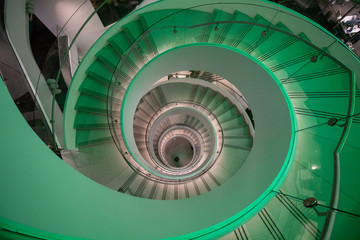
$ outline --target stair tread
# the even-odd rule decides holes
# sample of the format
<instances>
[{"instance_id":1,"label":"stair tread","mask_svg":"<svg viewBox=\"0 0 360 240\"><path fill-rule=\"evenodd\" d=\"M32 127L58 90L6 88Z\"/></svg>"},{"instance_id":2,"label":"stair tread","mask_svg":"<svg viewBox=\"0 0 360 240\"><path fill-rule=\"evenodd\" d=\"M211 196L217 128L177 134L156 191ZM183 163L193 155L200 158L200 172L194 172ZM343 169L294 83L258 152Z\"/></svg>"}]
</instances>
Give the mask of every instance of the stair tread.
<instances>
[{"instance_id":1,"label":"stair tread","mask_svg":"<svg viewBox=\"0 0 360 240\"><path fill-rule=\"evenodd\" d=\"M116 53L114 48L109 44L101 49L95 56L105 64L114 70L115 70L121 59L118 53Z\"/></svg>"},{"instance_id":2,"label":"stair tread","mask_svg":"<svg viewBox=\"0 0 360 240\"><path fill-rule=\"evenodd\" d=\"M100 93L102 92L94 91L94 90L83 87L82 87L78 90L82 93L95 97L105 100L109 100L108 95L106 94ZM121 103L121 99L113 97L111 100L116 103Z\"/></svg>"},{"instance_id":3,"label":"stair tread","mask_svg":"<svg viewBox=\"0 0 360 240\"><path fill-rule=\"evenodd\" d=\"M75 110L76 109L78 111L94 113L105 114L107 114L108 110L106 109L97 108L82 106L76 106ZM120 114L120 111L112 111L112 113L116 115L116 114Z\"/></svg>"}]
</instances>

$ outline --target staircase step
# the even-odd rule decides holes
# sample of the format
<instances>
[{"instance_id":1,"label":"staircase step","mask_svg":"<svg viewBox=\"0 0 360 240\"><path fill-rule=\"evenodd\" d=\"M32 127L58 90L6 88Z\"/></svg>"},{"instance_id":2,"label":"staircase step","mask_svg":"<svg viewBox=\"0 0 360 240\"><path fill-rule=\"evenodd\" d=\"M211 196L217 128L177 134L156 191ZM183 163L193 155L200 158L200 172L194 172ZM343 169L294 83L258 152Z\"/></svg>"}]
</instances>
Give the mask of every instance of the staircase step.
<instances>
[{"instance_id":1,"label":"staircase step","mask_svg":"<svg viewBox=\"0 0 360 240\"><path fill-rule=\"evenodd\" d=\"M139 104L138 104L137 108L144 113L149 116L149 120L151 118L156 111L156 110L147 100L143 98Z\"/></svg>"},{"instance_id":2,"label":"staircase step","mask_svg":"<svg viewBox=\"0 0 360 240\"><path fill-rule=\"evenodd\" d=\"M127 51L130 46L130 44L129 40L124 31L121 31L119 32L108 39L109 44L113 47L118 54L120 56L121 56Z\"/></svg>"},{"instance_id":3,"label":"staircase step","mask_svg":"<svg viewBox=\"0 0 360 240\"><path fill-rule=\"evenodd\" d=\"M287 35L281 34L279 34L279 41L281 43L274 47L273 41L267 41L262 45L262 49L261 54L258 54L257 59L262 62L263 62L274 56L279 53L283 51L286 51L286 47L287 48L294 44L298 41L297 39Z\"/></svg>"},{"instance_id":4,"label":"staircase step","mask_svg":"<svg viewBox=\"0 0 360 240\"><path fill-rule=\"evenodd\" d=\"M159 10L146 13L140 16L144 19L141 19L142 22L146 22L146 26L151 29L158 29L151 32L153 40L157 46L158 52L164 51L169 45L173 45L174 41L177 44L182 44L182 38L177 38L178 35L182 37L185 33L185 38L189 39L194 36L191 28L186 29L182 28L177 28L177 34L173 34L173 29L165 28L163 27L175 26L180 25L186 27L190 27L195 25L202 24L209 22L209 13L202 11L198 11L189 9L185 11L178 9L167 9L165 10ZM166 18L166 22L162 20ZM163 37L167 35L167 37Z\"/></svg>"},{"instance_id":5,"label":"staircase step","mask_svg":"<svg viewBox=\"0 0 360 240\"><path fill-rule=\"evenodd\" d=\"M177 186L178 198L176 199L182 199L187 198L186 196L185 189L185 185L183 182L182 184L178 184Z\"/></svg>"},{"instance_id":6,"label":"staircase step","mask_svg":"<svg viewBox=\"0 0 360 240\"><path fill-rule=\"evenodd\" d=\"M238 133L247 134L248 134L248 126L244 121L242 118L237 117L236 119L236 117L228 121L221 122L221 125L223 132L235 130L235 129L238 130Z\"/></svg>"},{"instance_id":7,"label":"staircase step","mask_svg":"<svg viewBox=\"0 0 360 240\"><path fill-rule=\"evenodd\" d=\"M213 91L212 89L208 88L208 90L205 95L204 98L203 98L201 103L202 105L207 107L211 101L212 100L215 98L217 92Z\"/></svg>"},{"instance_id":8,"label":"staircase step","mask_svg":"<svg viewBox=\"0 0 360 240\"><path fill-rule=\"evenodd\" d=\"M164 95L163 91L161 87L158 87L154 89L153 90L152 92L153 96L157 99L157 103L158 102L160 106L164 106L167 102L164 96Z\"/></svg>"},{"instance_id":9,"label":"staircase step","mask_svg":"<svg viewBox=\"0 0 360 240\"><path fill-rule=\"evenodd\" d=\"M210 89L202 86L199 88L199 92L197 96L196 94L195 102L196 102L200 104L202 104L202 102L207 93L208 93L209 90Z\"/></svg>"},{"instance_id":10,"label":"staircase step","mask_svg":"<svg viewBox=\"0 0 360 240\"><path fill-rule=\"evenodd\" d=\"M210 24L205 27L203 32L201 36L200 42L209 42L210 38L211 35L214 29L212 28L214 28L213 24ZM214 9L210 17L208 22L213 23L215 23L219 17L220 13L220 11L216 9Z\"/></svg>"},{"instance_id":11,"label":"staircase step","mask_svg":"<svg viewBox=\"0 0 360 240\"><path fill-rule=\"evenodd\" d=\"M208 102L206 106L212 111L214 111L215 107L220 103L223 102L225 98L221 93L217 92L216 93L214 97L213 95L213 98L209 101L211 102Z\"/></svg>"},{"instance_id":12,"label":"staircase step","mask_svg":"<svg viewBox=\"0 0 360 240\"><path fill-rule=\"evenodd\" d=\"M225 148L232 149L236 149L240 150L249 151L251 150L251 147L247 146L242 146L234 145L234 143L232 144L224 144L223 147Z\"/></svg>"},{"instance_id":13,"label":"staircase step","mask_svg":"<svg viewBox=\"0 0 360 240\"><path fill-rule=\"evenodd\" d=\"M242 115L237 108L238 107L232 106L229 110L225 112L218 115L217 114L217 118L221 124L225 124L225 123L230 121L234 119L238 119L238 122L239 124L244 122Z\"/></svg>"},{"instance_id":14,"label":"staircase step","mask_svg":"<svg viewBox=\"0 0 360 240\"><path fill-rule=\"evenodd\" d=\"M191 181L190 184L192 184L192 187L189 189L193 189L192 194L190 192L190 196L196 196L201 194L201 191L199 187L199 183L198 179Z\"/></svg>"},{"instance_id":15,"label":"staircase step","mask_svg":"<svg viewBox=\"0 0 360 240\"><path fill-rule=\"evenodd\" d=\"M156 44L153 39L151 31L149 31L149 27L145 17L143 15L139 15L139 19L143 29L146 31L147 31L146 36L146 45L144 46L143 47L148 55L151 57L155 56L159 54Z\"/></svg>"},{"instance_id":16,"label":"staircase step","mask_svg":"<svg viewBox=\"0 0 360 240\"><path fill-rule=\"evenodd\" d=\"M298 40L289 38L286 42L282 42L277 48L277 53L273 53L271 57L267 57L266 60L260 59L263 63L274 71L285 70L294 72L301 67L306 63L309 62L312 56L319 53L310 46L305 43Z\"/></svg>"},{"instance_id":17,"label":"staircase step","mask_svg":"<svg viewBox=\"0 0 360 240\"><path fill-rule=\"evenodd\" d=\"M108 96L100 92L92 90L93 89L84 88L86 87L82 87L78 90L83 94L85 94L94 97L99 98L103 100L110 100ZM120 104L121 102L122 101L118 98L113 97L111 100L112 102Z\"/></svg>"},{"instance_id":18,"label":"staircase step","mask_svg":"<svg viewBox=\"0 0 360 240\"><path fill-rule=\"evenodd\" d=\"M113 71L109 70L111 69L106 68L106 66L99 61L94 61L91 65L87 70L86 73L90 76L108 85L111 83L113 76Z\"/></svg>"},{"instance_id":19,"label":"staircase step","mask_svg":"<svg viewBox=\"0 0 360 240\"><path fill-rule=\"evenodd\" d=\"M125 192L127 191L129 187L138 175L138 174L131 169L122 175L124 175L123 181L119 184L121 184L118 190L118 192Z\"/></svg>"},{"instance_id":20,"label":"staircase step","mask_svg":"<svg viewBox=\"0 0 360 240\"><path fill-rule=\"evenodd\" d=\"M134 120L134 124L138 126L140 126L146 129L148 125L148 121L147 119L142 117L138 115L135 115Z\"/></svg>"},{"instance_id":21,"label":"staircase step","mask_svg":"<svg viewBox=\"0 0 360 240\"><path fill-rule=\"evenodd\" d=\"M165 185L161 183L158 183L154 186L156 186L155 190L154 188L151 190L155 192L151 192L150 197L151 195L151 199L153 199L162 200L164 189L164 187Z\"/></svg>"},{"instance_id":22,"label":"staircase step","mask_svg":"<svg viewBox=\"0 0 360 240\"><path fill-rule=\"evenodd\" d=\"M236 20L238 17L239 13L238 11L234 11L234 13L230 16L229 16L227 20L231 22L229 23L222 23L217 27L220 29L220 33L216 36L215 41L216 43L221 44L222 44L228 35L232 25L234 24L232 22L236 21Z\"/></svg>"},{"instance_id":23,"label":"staircase step","mask_svg":"<svg viewBox=\"0 0 360 240\"><path fill-rule=\"evenodd\" d=\"M159 108L160 107L151 95L150 93L149 93L144 96L143 96L142 100L147 103L147 106L153 111L151 112L156 112Z\"/></svg>"},{"instance_id":24,"label":"staircase step","mask_svg":"<svg viewBox=\"0 0 360 240\"><path fill-rule=\"evenodd\" d=\"M258 14L254 18L249 21L249 24L234 24L234 30L232 31L237 31L237 33L234 37L232 43L231 41L230 46L244 50L251 44L249 43L256 41L260 36L261 38L261 31L258 36L254 36L254 34L251 34L250 37L247 36L252 30L254 28L254 24L251 23L256 23L262 19Z\"/></svg>"},{"instance_id":25,"label":"staircase step","mask_svg":"<svg viewBox=\"0 0 360 240\"><path fill-rule=\"evenodd\" d=\"M248 155L248 152L243 150L233 149L225 149L225 147L222 151L220 156L218 157L216 165L218 165L226 171L231 176L237 172L241 167L244 163Z\"/></svg>"},{"instance_id":26,"label":"staircase step","mask_svg":"<svg viewBox=\"0 0 360 240\"><path fill-rule=\"evenodd\" d=\"M98 114L102 114L107 115L108 113L107 109L94 108L90 107L80 106L76 106L76 110L82 112L94 113ZM120 116L120 111L112 111L112 115L115 116Z\"/></svg>"},{"instance_id":27,"label":"staircase step","mask_svg":"<svg viewBox=\"0 0 360 240\"><path fill-rule=\"evenodd\" d=\"M156 182L149 180L146 185L146 186L143 190L141 194L141 195L138 196L144 198L149 198L149 197L151 190Z\"/></svg>"},{"instance_id":28,"label":"staircase step","mask_svg":"<svg viewBox=\"0 0 360 240\"><path fill-rule=\"evenodd\" d=\"M232 173L228 171L219 164L214 164L210 169L208 172L209 175L210 173L212 177L213 176L219 184L223 184L224 183L233 175Z\"/></svg>"},{"instance_id":29,"label":"staircase step","mask_svg":"<svg viewBox=\"0 0 360 240\"><path fill-rule=\"evenodd\" d=\"M75 107L76 109L83 107L91 106L91 108L108 110L108 104L106 100L104 99L93 97L89 95L83 94L81 94L78 99ZM121 104L114 102L112 104L112 108L115 109L120 109Z\"/></svg>"},{"instance_id":30,"label":"staircase step","mask_svg":"<svg viewBox=\"0 0 360 240\"><path fill-rule=\"evenodd\" d=\"M104 137L96 139L86 140L81 141L77 141L77 147L81 147L88 146L92 145L105 143L108 142L112 142L113 140L114 139L110 136L108 137Z\"/></svg>"},{"instance_id":31,"label":"staircase step","mask_svg":"<svg viewBox=\"0 0 360 240\"><path fill-rule=\"evenodd\" d=\"M230 26L229 30L226 30L227 32L226 36L223 40L223 44L230 46L232 45L239 35L239 33L242 33L245 29L248 26L244 24L230 24ZM233 14L233 16L232 20L238 22L251 22L252 20L252 18L247 15L236 10L235 10ZM224 29L226 28L225 26Z\"/></svg>"},{"instance_id":32,"label":"staircase step","mask_svg":"<svg viewBox=\"0 0 360 240\"><path fill-rule=\"evenodd\" d=\"M154 183L151 188L148 198L151 199L156 199L156 197L159 191L159 185L161 184L157 183Z\"/></svg>"},{"instance_id":33,"label":"staircase step","mask_svg":"<svg viewBox=\"0 0 360 240\"><path fill-rule=\"evenodd\" d=\"M295 43L297 41L296 38L294 38L282 32L283 31L290 33L292 32L281 22L278 22L274 27L279 30L266 30L266 34L264 39L262 41L261 39L261 44L257 44L256 49L257 47L257 50L253 49L251 53L251 54L257 58L261 61L264 61L278 52L287 47L287 45ZM274 41L278 44L274 47Z\"/></svg>"},{"instance_id":34,"label":"staircase step","mask_svg":"<svg viewBox=\"0 0 360 240\"><path fill-rule=\"evenodd\" d=\"M141 194L141 193L143 189L141 188L145 186L141 184L146 184L146 178L137 173L136 172L136 176L133 181L132 180L127 188L126 187L125 193L126 193L133 196L139 196L136 194ZM145 179L145 183L144 181ZM123 185L122 187L124 187Z\"/></svg>"},{"instance_id":35,"label":"staircase step","mask_svg":"<svg viewBox=\"0 0 360 240\"><path fill-rule=\"evenodd\" d=\"M242 148L243 147L251 147L252 145L252 138L241 138L233 139L225 137L224 140L224 147L225 145L230 146L238 146Z\"/></svg>"},{"instance_id":36,"label":"staircase step","mask_svg":"<svg viewBox=\"0 0 360 240\"><path fill-rule=\"evenodd\" d=\"M219 105L214 108L213 112L217 117L218 118L223 114L224 114L232 108L235 106L227 99L223 99L225 100L219 104Z\"/></svg>"},{"instance_id":37,"label":"staircase step","mask_svg":"<svg viewBox=\"0 0 360 240\"><path fill-rule=\"evenodd\" d=\"M130 42L131 43L135 42L143 33L144 31L142 24L140 20L137 20L130 22L122 26L123 29L126 35Z\"/></svg>"},{"instance_id":38,"label":"staircase step","mask_svg":"<svg viewBox=\"0 0 360 240\"><path fill-rule=\"evenodd\" d=\"M210 172L212 171L208 171L207 174L209 177L216 185L217 186L219 187L221 184L219 180Z\"/></svg>"},{"instance_id":39,"label":"staircase step","mask_svg":"<svg viewBox=\"0 0 360 240\"><path fill-rule=\"evenodd\" d=\"M81 129L79 130L88 129L95 129L102 128L107 129L109 128L109 124L107 123L99 123L97 124L77 124L75 125L75 129ZM120 126L121 125L117 126L120 127Z\"/></svg>"},{"instance_id":40,"label":"staircase step","mask_svg":"<svg viewBox=\"0 0 360 240\"><path fill-rule=\"evenodd\" d=\"M218 9L214 9L213 16L212 14L211 20L214 24L209 25L208 27L211 28L207 31L209 31L209 36L203 40L209 42L214 43L218 43L219 39L223 38L225 34L226 37L226 32L224 32L226 26L227 25L220 22L226 21L230 21L232 16L232 14L222 11Z\"/></svg>"},{"instance_id":41,"label":"staircase step","mask_svg":"<svg viewBox=\"0 0 360 240\"><path fill-rule=\"evenodd\" d=\"M109 38L108 41L112 48L114 49L121 59L123 65L125 66L126 64L132 69L132 73L137 73L135 72L139 69L136 63L139 59L135 56L134 55L127 52L130 48L131 42L125 32L126 31L122 31L118 33ZM131 75L131 72L127 74Z\"/></svg>"},{"instance_id":42,"label":"staircase step","mask_svg":"<svg viewBox=\"0 0 360 240\"><path fill-rule=\"evenodd\" d=\"M132 49L133 57L131 57L135 63L137 63L138 66L140 62L141 62L143 66L148 60L147 54L145 53L149 52L148 47L146 43L146 37L147 33L144 33L144 31L142 23L140 19L129 23L128 23L122 27L131 44L133 44ZM140 38L144 38L140 41L139 40ZM145 37L145 42L144 40Z\"/></svg>"},{"instance_id":43,"label":"staircase step","mask_svg":"<svg viewBox=\"0 0 360 240\"><path fill-rule=\"evenodd\" d=\"M121 59L119 55L111 45L109 44L101 49L96 55L96 57L110 68L113 70L115 70L120 62Z\"/></svg>"}]
</instances>

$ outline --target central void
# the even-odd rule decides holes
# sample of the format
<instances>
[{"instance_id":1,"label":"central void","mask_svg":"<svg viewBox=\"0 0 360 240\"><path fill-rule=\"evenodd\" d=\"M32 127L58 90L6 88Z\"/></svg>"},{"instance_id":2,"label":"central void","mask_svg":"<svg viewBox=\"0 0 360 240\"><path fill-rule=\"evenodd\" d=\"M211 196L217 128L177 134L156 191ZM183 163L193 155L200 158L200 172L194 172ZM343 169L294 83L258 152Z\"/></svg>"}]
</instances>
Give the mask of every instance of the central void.
<instances>
[{"instance_id":1,"label":"central void","mask_svg":"<svg viewBox=\"0 0 360 240\"><path fill-rule=\"evenodd\" d=\"M194 150L192 145L188 139L184 137L180 136L175 136L175 137L171 139L166 143L165 148L165 161L169 166L178 168L187 166L192 160L194 156Z\"/></svg>"},{"instance_id":2,"label":"central void","mask_svg":"<svg viewBox=\"0 0 360 240\"><path fill-rule=\"evenodd\" d=\"M127 147L136 161L151 173L151 166L143 160L135 141L133 127L135 111L141 99L158 80L170 73L181 71L185 69L196 69L216 74L230 81L236 88L240 89L250 106L256 123L256 134L251 151L243 165L232 176L226 183L205 194L175 201L158 201L142 199L137 201L147 204L146 217L159 215L159 208L163 214L161 218L156 218L158 224L171 231L173 236L206 229L210 231L213 226L221 227L232 222L239 222L244 221L265 204L267 196L271 195L273 190L277 190L290 166L294 151L296 121L290 101L279 80L259 61L253 57L235 48L223 47L213 44L200 44L185 45L162 53L146 64L136 75L124 95L121 119L122 124L121 131ZM209 213L216 205L216 210ZM232 166L226 166L230 171ZM139 209L141 215L143 210Z\"/></svg>"},{"instance_id":3,"label":"central void","mask_svg":"<svg viewBox=\"0 0 360 240\"><path fill-rule=\"evenodd\" d=\"M258 192L258 196L269 187L289 158L289 151L293 146L293 140L292 131L295 120L290 102L279 80L259 61L253 57L237 49L213 44L192 44L182 46L162 53L146 64L136 75L126 91L124 98L121 117L123 137L127 147L134 159L145 169L152 174L158 174L154 168L144 160L136 145L133 128L134 117L136 109L142 98L154 85L158 80L172 72L177 72L186 69L197 69L219 75L228 80L235 88L240 89L247 100L252 111L254 119L257 119L256 134L251 151L246 161L236 173L243 172L242 178L249 177L240 182L253 182L247 186ZM231 165L225 167L232 170Z\"/></svg>"}]
</instances>

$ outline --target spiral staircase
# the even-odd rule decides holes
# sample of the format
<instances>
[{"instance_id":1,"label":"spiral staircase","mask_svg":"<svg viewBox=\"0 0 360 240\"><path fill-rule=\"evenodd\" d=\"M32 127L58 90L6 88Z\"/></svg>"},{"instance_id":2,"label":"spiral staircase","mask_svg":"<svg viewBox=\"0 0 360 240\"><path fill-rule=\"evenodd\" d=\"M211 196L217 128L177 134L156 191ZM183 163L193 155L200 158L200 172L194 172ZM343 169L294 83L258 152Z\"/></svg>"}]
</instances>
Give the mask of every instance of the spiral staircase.
<instances>
[{"instance_id":1,"label":"spiral staircase","mask_svg":"<svg viewBox=\"0 0 360 240\"><path fill-rule=\"evenodd\" d=\"M1 84L1 109L9 115L1 120L1 133L12 138L2 142L0 180L5 194L1 194L0 221L3 236L30 237L45 239L328 239L355 239L360 233L360 193L358 189L360 116L359 99L359 59L338 40L311 20L279 5L264 1L185 1L165 0L148 4L134 11L107 30L90 49L79 66L68 91L64 113L64 131L65 147L61 153L64 161L60 161L34 134L19 115L5 87ZM317 206L308 208L304 206L304 200L313 196L317 201Z\"/></svg>"}]
</instances>

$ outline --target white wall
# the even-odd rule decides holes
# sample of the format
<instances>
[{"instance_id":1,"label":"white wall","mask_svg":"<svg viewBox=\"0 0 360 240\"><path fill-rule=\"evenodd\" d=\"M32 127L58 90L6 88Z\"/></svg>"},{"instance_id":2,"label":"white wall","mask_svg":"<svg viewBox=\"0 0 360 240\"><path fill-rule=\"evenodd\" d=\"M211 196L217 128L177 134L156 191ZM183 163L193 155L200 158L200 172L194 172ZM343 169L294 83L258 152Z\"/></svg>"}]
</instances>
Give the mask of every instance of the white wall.
<instances>
[{"instance_id":1,"label":"white wall","mask_svg":"<svg viewBox=\"0 0 360 240\"><path fill-rule=\"evenodd\" d=\"M68 35L71 42L82 25L95 10L90 0L85 1L83 0L33 0L35 7L35 14L48 28L55 36L59 34L60 30L62 30L60 35ZM96 13L82 30L76 41L75 46L74 46L78 51L79 56L82 57L99 37L104 33L105 29L98 15Z\"/></svg>"},{"instance_id":2,"label":"white wall","mask_svg":"<svg viewBox=\"0 0 360 240\"><path fill-rule=\"evenodd\" d=\"M49 125L51 125L50 121L52 109L52 100L53 96L35 61L30 47L28 30L29 22L25 7L25 0L7 0L5 3L5 24L9 39L12 45L25 74L33 91L37 93L38 102L42 110ZM58 139L60 146L63 146L63 115L59 107L55 102L54 110L55 128L55 133Z\"/></svg>"}]
</instances>

